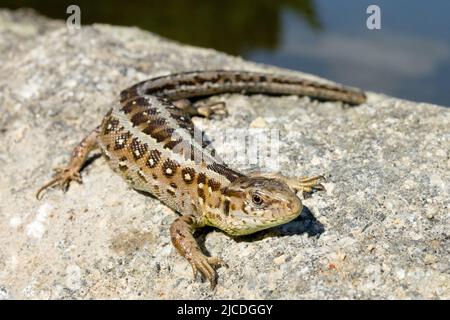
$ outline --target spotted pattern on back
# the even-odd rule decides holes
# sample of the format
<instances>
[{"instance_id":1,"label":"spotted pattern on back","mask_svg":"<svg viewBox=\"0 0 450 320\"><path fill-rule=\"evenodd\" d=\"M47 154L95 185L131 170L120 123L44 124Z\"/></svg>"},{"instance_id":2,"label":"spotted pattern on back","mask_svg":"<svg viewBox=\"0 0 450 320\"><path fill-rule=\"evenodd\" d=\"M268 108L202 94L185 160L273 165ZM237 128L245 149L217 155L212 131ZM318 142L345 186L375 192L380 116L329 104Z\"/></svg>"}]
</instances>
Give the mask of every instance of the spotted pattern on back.
<instances>
[{"instance_id":1,"label":"spotted pattern on back","mask_svg":"<svg viewBox=\"0 0 450 320\"><path fill-rule=\"evenodd\" d=\"M252 72L214 70L216 71L189 72L156 78L139 83L121 92L120 97L120 104L115 105L105 117L99 135L98 142L113 169L120 171L126 180L136 188L151 192L175 210L186 212L192 212L199 209L200 203L190 201L196 199L216 208L221 204L217 196L230 183L244 175L229 168L218 159L216 153L202 133L198 136L191 118L170 101L213 95L220 93L244 92L251 93L310 95L318 99L339 100L352 104L365 102L365 95L357 90L286 76L277 76ZM224 205L230 210L232 204Z\"/></svg>"}]
</instances>

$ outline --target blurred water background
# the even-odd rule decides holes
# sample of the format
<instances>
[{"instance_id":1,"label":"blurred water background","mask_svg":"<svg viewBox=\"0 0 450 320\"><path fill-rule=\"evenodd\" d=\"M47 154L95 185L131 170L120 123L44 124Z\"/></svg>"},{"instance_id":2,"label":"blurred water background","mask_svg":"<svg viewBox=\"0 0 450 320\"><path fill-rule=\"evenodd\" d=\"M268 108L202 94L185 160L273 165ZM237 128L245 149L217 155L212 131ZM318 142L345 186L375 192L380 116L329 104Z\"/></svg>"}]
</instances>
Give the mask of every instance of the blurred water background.
<instances>
[{"instance_id":1,"label":"blurred water background","mask_svg":"<svg viewBox=\"0 0 450 320\"><path fill-rule=\"evenodd\" d=\"M126 0L71 1L59 0L0 0L0 7L12 8L30 7L47 16L65 20L67 5L74 4L80 5L82 25L96 22L139 27L178 41L194 45L213 48L254 61L309 72L342 83L411 100L428 102L450 106L450 1L444 0L423 1L417 0L357 0L278 0L160 0L148 1ZM368 30L366 26L367 6L377 4L381 10L381 30Z\"/></svg>"}]
</instances>

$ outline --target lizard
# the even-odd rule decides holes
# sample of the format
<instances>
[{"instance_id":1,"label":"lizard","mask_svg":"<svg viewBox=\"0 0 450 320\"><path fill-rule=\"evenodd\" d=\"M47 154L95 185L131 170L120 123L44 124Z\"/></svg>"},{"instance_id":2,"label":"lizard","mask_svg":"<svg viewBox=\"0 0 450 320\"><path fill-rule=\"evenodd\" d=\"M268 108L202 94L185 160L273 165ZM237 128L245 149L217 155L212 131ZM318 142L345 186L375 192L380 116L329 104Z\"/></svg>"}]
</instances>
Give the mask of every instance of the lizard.
<instances>
[{"instance_id":1,"label":"lizard","mask_svg":"<svg viewBox=\"0 0 450 320\"><path fill-rule=\"evenodd\" d=\"M225 105L193 103L194 99L201 99L208 96L225 93L309 96L319 100L341 101L350 105L357 105L366 102L365 93L358 89L337 85L326 84L298 77L259 72L232 70L208 70L176 73L139 82L124 90L104 117L100 125L90 132L73 150L68 164L56 170L55 176L38 190L36 197L40 200L43 190L57 185L66 193L72 180L81 183L80 172L92 150L100 148L110 167L128 181L132 188L152 194L179 214L170 226L171 241L176 249L191 265L195 280L199 274L210 282L212 289L217 285L217 273L216 268L225 264L222 258L207 256L203 253L194 236L195 230L207 226L215 227L232 236L241 236L286 223L300 215L303 205L296 193L300 191L308 193L325 189L322 182L326 179L322 176L302 177L288 177L275 173L245 174L222 163L207 141L195 137L195 129L192 119L193 115L210 117L226 114Z\"/></svg>"}]
</instances>

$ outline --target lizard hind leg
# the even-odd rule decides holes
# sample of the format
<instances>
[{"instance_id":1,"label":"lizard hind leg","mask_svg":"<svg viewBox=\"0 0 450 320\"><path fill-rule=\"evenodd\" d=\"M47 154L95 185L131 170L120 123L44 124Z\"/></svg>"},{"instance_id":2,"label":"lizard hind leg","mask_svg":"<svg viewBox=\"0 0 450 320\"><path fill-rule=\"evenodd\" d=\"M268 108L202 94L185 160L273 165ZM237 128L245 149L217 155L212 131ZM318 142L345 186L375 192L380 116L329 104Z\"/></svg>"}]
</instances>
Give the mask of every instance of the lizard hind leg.
<instances>
[{"instance_id":1,"label":"lizard hind leg","mask_svg":"<svg viewBox=\"0 0 450 320\"><path fill-rule=\"evenodd\" d=\"M227 116L228 115L228 111L227 111L225 102L221 101L207 103L207 102L201 100L194 103L194 106L199 114L209 119L213 118L214 119L221 119Z\"/></svg>"},{"instance_id":2,"label":"lizard hind leg","mask_svg":"<svg viewBox=\"0 0 450 320\"><path fill-rule=\"evenodd\" d=\"M97 138L99 133L100 127L98 127L90 132L74 149L71 156L69 163L64 167L59 168L55 169L56 173L52 179L46 183L37 191L36 196L38 200L42 199L42 192L48 188L55 186L60 186L65 193L68 189L71 181L75 181L81 183L80 171L87 159L89 154L97 145Z\"/></svg>"},{"instance_id":3,"label":"lizard hind leg","mask_svg":"<svg viewBox=\"0 0 450 320\"><path fill-rule=\"evenodd\" d=\"M173 102L175 106L182 110L192 117L196 116L203 117L209 119L222 119L228 115L225 102L221 101L213 102L205 102L204 100L200 100L193 102L187 99L181 99Z\"/></svg>"}]
</instances>

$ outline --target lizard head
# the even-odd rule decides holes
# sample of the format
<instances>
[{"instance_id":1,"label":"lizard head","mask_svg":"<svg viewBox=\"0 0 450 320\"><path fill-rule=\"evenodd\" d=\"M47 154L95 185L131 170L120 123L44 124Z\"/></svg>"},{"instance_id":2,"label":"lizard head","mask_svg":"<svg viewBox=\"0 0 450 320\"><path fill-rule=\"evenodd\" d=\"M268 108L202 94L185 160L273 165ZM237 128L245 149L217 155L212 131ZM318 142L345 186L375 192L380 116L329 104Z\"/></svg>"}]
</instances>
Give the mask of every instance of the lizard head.
<instances>
[{"instance_id":1,"label":"lizard head","mask_svg":"<svg viewBox=\"0 0 450 320\"><path fill-rule=\"evenodd\" d=\"M274 179L262 177L242 177L235 181L223 190L223 197L222 201L223 205L222 216L212 224L232 235L244 235L286 223L297 217L300 213L303 206L296 194L288 185L281 181Z\"/></svg>"}]
</instances>

